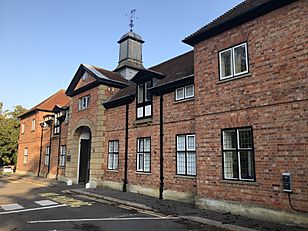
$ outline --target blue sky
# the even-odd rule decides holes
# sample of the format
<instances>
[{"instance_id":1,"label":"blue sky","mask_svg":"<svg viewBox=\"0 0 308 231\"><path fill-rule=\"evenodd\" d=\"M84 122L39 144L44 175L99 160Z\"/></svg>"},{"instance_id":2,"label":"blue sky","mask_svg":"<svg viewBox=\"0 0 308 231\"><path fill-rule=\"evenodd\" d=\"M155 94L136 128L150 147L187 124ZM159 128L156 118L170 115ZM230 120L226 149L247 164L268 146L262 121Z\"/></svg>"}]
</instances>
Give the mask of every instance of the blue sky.
<instances>
[{"instance_id":1,"label":"blue sky","mask_svg":"<svg viewBox=\"0 0 308 231\"><path fill-rule=\"evenodd\" d=\"M132 9L137 9L136 14L138 18L135 22L134 31L142 36L145 42L143 46L143 62L145 67L149 67L192 49L191 47L181 42L181 40L242 1L243 0L193 0L189 1L173 0L160 0L150 1L140 0L118 1L84 0L0 0L0 99L4 104L4 108L11 110L14 105L21 105L29 109L60 89L66 89L80 64L84 63L101 67L112 70L118 65L118 40L125 33L129 31L127 13Z\"/></svg>"}]
</instances>

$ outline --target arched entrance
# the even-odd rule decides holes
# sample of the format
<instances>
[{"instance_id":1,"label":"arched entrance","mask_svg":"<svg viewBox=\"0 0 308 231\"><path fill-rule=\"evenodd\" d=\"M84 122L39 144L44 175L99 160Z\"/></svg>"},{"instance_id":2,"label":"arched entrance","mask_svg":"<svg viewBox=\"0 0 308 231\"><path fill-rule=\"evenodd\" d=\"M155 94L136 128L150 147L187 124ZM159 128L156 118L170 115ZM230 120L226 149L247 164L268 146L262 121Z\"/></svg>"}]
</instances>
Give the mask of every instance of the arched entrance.
<instances>
[{"instance_id":1,"label":"arched entrance","mask_svg":"<svg viewBox=\"0 0 308 231\"><path fill-rule=\"evenodd\" d=\"M79 145L78 160L77 177L78 183L79 183L83 184L88 182L89 181L90 169L90 161L91 155L90 157L91 149L91 131L88 127L84 126L80 127L76 130L75 134L80 134L79 137Z\"/></svg>"}]
</instances>

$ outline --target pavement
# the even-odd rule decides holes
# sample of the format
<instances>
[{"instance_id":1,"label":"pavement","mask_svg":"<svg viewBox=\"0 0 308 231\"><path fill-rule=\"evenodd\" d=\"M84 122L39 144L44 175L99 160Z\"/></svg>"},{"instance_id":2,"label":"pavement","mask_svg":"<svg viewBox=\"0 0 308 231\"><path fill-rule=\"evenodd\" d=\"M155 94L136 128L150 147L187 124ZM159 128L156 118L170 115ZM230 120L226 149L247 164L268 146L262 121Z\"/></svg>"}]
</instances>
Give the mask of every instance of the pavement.
<instances>
[{"instance_id":1,"label":"pavement","mask_svg":"<svg viewBox=\"0 0 308 231\"><path fill-rule=\"evenodd\" d=\"M107 188L90 189L86 189L81 186L76 185L72 186L67 186L63 193L82 196L85 198L93 200L97 202L120 206L134 209L137 211L147 212L158 215L169 217L176 217L182 220L190 222L195 222L206 225L217 227L217 230L247 231L260 230L272 230L287 231L291 230L298 231L308 230L307 229L300 227L281 224L266 221L258 220L242 216L229 213L216 212L197 208L192 204L191 204L168 200L161 200L157 198L145 195L137 194L129 192L124 192ZM30 177L23 177L23 181L35 182L33 183L49 186L62 185L65 183L44 178Z\"/></svg>"}]
</instances>

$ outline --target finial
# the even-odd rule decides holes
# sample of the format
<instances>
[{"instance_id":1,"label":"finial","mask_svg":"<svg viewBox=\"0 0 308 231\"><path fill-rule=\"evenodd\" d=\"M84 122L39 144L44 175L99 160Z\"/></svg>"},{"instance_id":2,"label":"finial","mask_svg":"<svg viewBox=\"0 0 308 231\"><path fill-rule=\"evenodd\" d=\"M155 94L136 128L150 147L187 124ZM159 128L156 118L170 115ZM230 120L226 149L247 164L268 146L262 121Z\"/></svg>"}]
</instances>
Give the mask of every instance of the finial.
<instances>
[{"instance_id":1,"label":"finial","mask_svg":"<svg viewBox=\"0 0 308 231\"><path fill-rule=\"evenodd\" d=\"M132 9L134 10L131 10L129 14L127 14L125 15L129 17L129 23L130 21L129 25L131 33L133 31L134 23L134 19L138 19L139 18L135 16L136 10L137 9Z\"/></svg>"}]
</instances>

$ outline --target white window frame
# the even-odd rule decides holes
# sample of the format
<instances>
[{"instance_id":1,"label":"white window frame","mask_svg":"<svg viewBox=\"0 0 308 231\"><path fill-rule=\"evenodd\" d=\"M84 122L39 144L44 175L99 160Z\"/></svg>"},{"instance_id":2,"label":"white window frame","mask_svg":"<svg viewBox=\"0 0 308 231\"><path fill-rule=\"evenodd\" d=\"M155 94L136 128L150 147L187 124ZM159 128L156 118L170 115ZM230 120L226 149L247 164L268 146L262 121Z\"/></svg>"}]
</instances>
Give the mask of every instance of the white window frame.
<instances>
[{"instance_id":1,"label":"white window frame","mask_svg":"<svg viewBox=\"0 0 308 231\"><path fill-rule=\"evenodd\" d=\"M255 166L254 156L253 139L253 135L252 128L250 127L244 127L240 128L228 129L223 129L222 132L222 154L224 166L223 169L223 175L224 179L228 180L249 181L255 181L255 174L254 170ZM229 177L227 176L225 171L226 159L225 152L236 152L237 160L237 165L238 177ZM241 163L240 159L241 155L241 151L244 151L251 152L251 162L249 166L251 165L253 173L252 172L253 177L252 179L248 178L242 178L241 169ZM239 135L240 131L244 131L246 130L250 130L251 132L251 145L253 145L249 148L241 148L240 145L240 139ZM232 130L236 132L236 148L226 148L224 143L225 139L225 132L228 131L232 131Z\"/></svg>"},{"instance_id":2,"label":"white window frame","mask_svg":"<svg viewBox=\"0 0 308 231\"><path fill-rule=\"evenodd\" d=\"M79 112L81 110L87 109L89 106L90 99L90 95L86 95L88 96L84 96L80 98L79 99L78 108Z\"/></svg>"},{"instance_id":3,"label":"white window frame","mask_svg":"<svg viewBox=\"0 0 308 231\"><path fill-rule=\"evenodd\" d=\"M176 89L175 94L175 100L178 101L186 99L189 99L194 97L194 84L192 84L182 87ZM187 89L188 87L192 87L193 89L193 94L191 95L187 95ZM180 90L183 91L183 97L182 95L180 98L178 93Z\"/></svg>"},{"instance_id":4,"label":"white window frame","mask_svg":"<svg viewBox=\"0 0 308 231\"><path fill-rule=\"evenodd\" d=\"M25 130L25 124L23 122L21 125L21 134L24 134Z\"/></svg>"},{"instance_id":5,"label":"white window frame","mask_svg":"<svg viewBox=\"0 0 308 231\"><path fill-rule=\"evenodd\" d=\"M44 165L47 166L51 163L49 163L50 151L50 146L46 146L45 151L45 158Z\"/></svg>"},{"instance_id":6,"label":"white window frame","mask_svg":"<svg viewBox=\"0 0 308 231\"><path fill-rule=\"evenodd\" d=\"M147 138L138 138L137 140L137 144L136 169L137 172L143 172L150 173L151 171L151 138L149 137L145 137ZM145 140L148 140L149 142L150 148L149 150L145 150ZM140 150L139 147L140 147L139 144L140 141L143 141L143 150ZM149 164L147 167L146 162L146 155L149 159ZM140 160L142 157L142 162ZM142 167L141 164L141 162L142 163Z\"/></svg>"},{"instance_id":7,"label":"white window frame","mask_svg":"<svg viewBox=\"0 0 308 231\"><path fill-rule=\"evenodd\" d=\"M147 95L149 94L148 89L151 88L152 84L152 81L150 81L137 85L136 104L136 118L138 119L147 118L152 116L152 95Z\"/></svg>"},{"instance_id":8,"label":"white window frame","mask_svg":"<svg viewBox=\"0 0 308 231\"><path fill-rule=\"evenodd\" d=\"M118 170L119 160L119 140L110 140L108 144L108 166L108 170ZM113 150L110 149L111 145L112 143L113 145ZM115 148L115 143L117 146L117 151Z\"/></svg>"},{"instance_id":9,"label":"white window frame","mask_svg":"<svg viewBox=\"0 0 308 231\"><path fill-rule=\"evenodd\" d=\"M176 165L177 165L176 169L176 173L177 175L190 176L196 176L197 172L195 171L197 171L196 146L196 141L195 134L179 134L177 135L176 136ZM194 157L195 161L194 164L194 168L193 173L189 173L188 168L188 154L192 154L190 153L194 153ZM180 154L185 155L185 161L184 165L185 169L185 173L183 173L179 172L178 165L179 167L179 156ZM179 145L179 137L184 137L185 140L184 149L180 149L178 143ZM189 147L188 141L190 137L193 137L194 139L194 147L190 148Z\"/></svg>"},{"instance_id":10,"label":"white window frame","mask_svg":"<svg viewBox=\"0 0 308 231\"><path fill-rule=\"evenodd\" d=\"M58 114L55 114L54 117L54 135L58 135L60 131L60 123L58 119L56 118L58 118Z\"/></svg>"},{"instance_id":11,"label":"white window frame","mask_svg":"<svg viewBox=\"0 0 308 231\"><path fill-rule=\"evenodd\" d=\"M31 131L35 131L36 127L36 119L32 119L31 127Z\"/></svg>"},{"instance_id":12,"label":"white window frame","mask_svg":"<svg viewBox=\"0 0 308 231\"><path fill-rule=\"evenodd\" d=\"M27 164L28 160L28 148L25 148L24 150L23 163L23 164Z\"/></svg>"},{"instance_id":13,"label":"white window frame","mask_svg":"<svg viewBox=\"0 0 308 231\"><path fill-rule=\"evenodd\" d=\"M243 42L245 43L242 43L233 47L229 48L219 52L219 72L220 80L223 80L235 77L248 73L249 71L248 66L249 68L248 60L249 62L248 55L247 42ZM245 47L246 67L246 70L238 73L235 73L236 68L235 67L235 54L234 50L239 47L240 47L243 46ZM221 66L222 60L222 54L230 51L231 53L230 59L231 57L230 64L231 74L227 76L222 76L222 64Z\"/></svg>"},{"instance_id":14,"label":"white window frame","mask_svg":"<svg viewBox=\"0 0 308 231\"><path fill-rule=\"evenodd\" d=\"M60 155L59 159L60 158L59 162L59 166L61 167L65 167L66 163L66 159L67 149L66 145L61 145L60 148Z\"/></svg>"}]
</instances>

